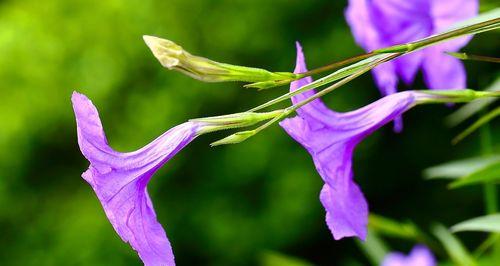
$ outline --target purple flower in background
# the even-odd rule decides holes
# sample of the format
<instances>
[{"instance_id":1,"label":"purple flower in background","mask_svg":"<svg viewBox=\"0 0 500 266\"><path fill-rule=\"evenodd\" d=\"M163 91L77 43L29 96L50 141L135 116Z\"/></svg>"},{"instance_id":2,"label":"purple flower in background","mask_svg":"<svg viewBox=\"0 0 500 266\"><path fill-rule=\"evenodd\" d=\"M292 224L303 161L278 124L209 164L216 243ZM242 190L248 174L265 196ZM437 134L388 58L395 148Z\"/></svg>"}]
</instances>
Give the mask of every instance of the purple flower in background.
<instances>
[{"instance_id":1,"label":"purple flower in background","mask_svg":"<svg viewBox=\"0 0 500 266\"><path fill-rule=\"evenodd\" d=\"M478 0L350 0L345 16L357 43L367 51L409 42L435 34L450 27L453 23L473 17L478 13ZM383 64L377 67L373 71L376 83L384 96L395 93L400 78L407 84L412 84L418 70L422 69L425 82L428 88L441 90L450 89L461 89L466 88L466 74L463 64L459 60L443 53L457 51L468 43L472 37L467 36L424 49ZM395 130L399 131L403 128L399 117L395 122Z\"/></svg>"},{"instance_id":2,"label":"purple flower in background","mask_svg":"<svg viewBox=\"0 0 500 266\"><path fill-rule=\"evenodd\" d=\"M115 151L109 146L96 108L86 96L75 92L72 96L72 101L77 123L78 143L83 154L90 163L89 169L81 175L92 187L101 203L110 222L123 241L128 242L138 253L145 265L152 266L170 266L175 264L171 246L164 230L158 221L150 198L147 191L147 185L153 174L164 164L197 136L201 127L200 123L187 122L171 129L144 147L134 152L122 153Z\"/></svg>"},{"instance_id":3,"label":"purple flower in background","mask_svg":"<svg viewBox=\"0 0 500 266\"><path fill-rule=\"evenodd\" d=\"M354 111L343 113L334 112L324 105L320 99L315 100L299 109L296 117L284 120L280 124L294 139L307 149L313 158L315 166L325 183L320 195L320 199L326 210L326 222L336 240L346 237L356 236L362 239L366 238L368 209L367 203L359 187L353 180L352 160L353 152L357 144L374 131L409 109L416 104L416 100L421 100L432 97L428 94L412 91L407 91L390 95L362 108ZM300 46L297 42L297 64L294 73L299 73L307 71L303 54ZM309 77L291 83L291 92L311 82L313 80ZM313 95L315 91L311 90L293 97L291 101L295 104Z\"/></svg>"},{"instance_id":4,"label":"purple flower in background","mask_svg":"<svg viewBox=\"0 0 500 266\"><path fill-rule=\"evenodd\" d=\"M346 18L357 43L367 51L412 41L435 34L446 29L456 22L473 17L478 13L478 0L349 0L349 5L346 11ZM395 92L399 76L406 84L411 84L419 68L422 68L426 84L431 89L462 89L466 87L466 74L462 63L457 59L443 53L446 51L457 51L468 43L472 37L468 36L436 45L400 58L377 67L374 71L376 81L382 93L387 95Z\"/></svg>"},{"instance_id":5,"label":"purple flower in background","mask_svg":"<svg viewBox=\"0 0 500 266\"><path fill-rule=\"evenodd\" d=\"M434 257L430 251L426 247L422 246L415 246L411 252L408 256L398 252L391 253L386 256L382 262L381 266L433 266L437 265L436 261Z\"/></svg>"}]
</instances>

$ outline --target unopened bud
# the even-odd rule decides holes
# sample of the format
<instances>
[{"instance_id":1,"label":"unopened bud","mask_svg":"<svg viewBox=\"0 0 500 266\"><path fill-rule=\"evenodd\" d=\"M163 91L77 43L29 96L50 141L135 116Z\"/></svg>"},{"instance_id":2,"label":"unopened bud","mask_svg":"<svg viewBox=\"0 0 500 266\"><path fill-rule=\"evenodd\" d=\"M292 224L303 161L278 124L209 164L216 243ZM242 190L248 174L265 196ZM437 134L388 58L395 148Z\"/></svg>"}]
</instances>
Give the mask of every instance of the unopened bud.
<instances>
[{"instance_id":1,"label":"unopened bud","mask_svg":"<svg viewBox=\"0 0 500 266\"><path fill-rule=\"evenodd\" d=\"M180 46L170 40L144 35L143 39L155 56L165 68L181 72L191 77L202 81L209 82L239 81L252 82L288 80L296 78L296 74L288 72L271 72L264 69L232 65L230 64L220 63L206 58L193 55L186 51Z\"/></svg>"},{"instance_id":2,"label":"unopened bud","mask_svg":"<svg viewBox=\"0 0 500 266\"><path fill-rule=\"evenodd\" d=\"M240 143L251 137L257 133L255 130L251 130L247 131L243 131L235 133L229 136L217 141L210 144L212 146L216 146L230 144L235 144Z\"/></svg>"}]
</instances>

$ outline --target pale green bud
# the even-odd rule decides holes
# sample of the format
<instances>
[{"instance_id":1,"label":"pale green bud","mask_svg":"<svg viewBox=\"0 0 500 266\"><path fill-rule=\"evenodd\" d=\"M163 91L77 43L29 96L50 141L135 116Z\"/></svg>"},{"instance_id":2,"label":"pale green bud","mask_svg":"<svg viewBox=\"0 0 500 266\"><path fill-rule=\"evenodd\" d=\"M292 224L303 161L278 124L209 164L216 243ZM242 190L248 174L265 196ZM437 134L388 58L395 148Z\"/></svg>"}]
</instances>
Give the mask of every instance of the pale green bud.
<instances>
[{"instance_id":1,"label":"pale green bud","mask_svg":"<svg viewBox=\"0 0 500 266\"><path fill-rule=\"evenodd\" d=\"M196 56L191 54L175 43L169 40L145 35L143 39L154 55L165 68L181 72L191 77L202 81L209 82L239 81L252 82L288 80L296 78L296 74L288 72L271 72L264 69L254 68L221 63L202 57Z\"/></svg>"},{"instance_id":2,"label":"pale green bud","mask_svg":"<svg viewBox=\"0 0 500 266\"><path fill-rule=\"evenodd\" d=\"M243 131L235 133L229 136L217 141L210 144L212 146L216 146L230 144L235 144L240 143L251 137L257 133L257 131L255 130L250 130L248 131Z\"/></svg>"}]
</instances>

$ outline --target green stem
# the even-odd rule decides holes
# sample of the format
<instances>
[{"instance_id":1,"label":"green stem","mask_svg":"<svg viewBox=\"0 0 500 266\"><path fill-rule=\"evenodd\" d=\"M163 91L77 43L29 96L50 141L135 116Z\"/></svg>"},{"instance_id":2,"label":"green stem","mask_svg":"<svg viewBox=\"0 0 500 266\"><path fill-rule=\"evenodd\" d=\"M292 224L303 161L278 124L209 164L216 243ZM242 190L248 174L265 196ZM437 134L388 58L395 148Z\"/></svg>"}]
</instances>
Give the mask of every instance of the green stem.
<instances>
[{"instance_id":1,"label":"green stem","mask_svg":"<svg viewBox=\"0 0 500 266\"><path fill-rule=\"evenodd\" d=\"M343 67L348 65L368 58L374 55L373 53L365 53L367 54L363 54L348 58L341 61L335 62L312 70L306 71L308 72L299 73L300 77L305 77L321 73L338 68Z\"/></svg>"},{"instance_id":2,"label":"green stem","mask_svg":"<svg viewBox=\"0 0 500 266\"><path fill-rule=\"evenodd\" d=\"M463 60L477 61L495 63L500 63L500 58L485 56L480 55L476 55L465 53L447 52L445 53L456 58Z\"/></svg>"},{"instance_id":3,"label":"green stem","mask_svg":"<svg viewBox=\"0 0 500 266\"><path fill-rule=\"evenodd\" d=\"M444 41L449 40L460 37L466 35L475 34L489 30L497 29L500 25L500 18L496 18L481 23L477 23L472 25L429 37L413 42L408 43L406 44L398 45L380 49L373 51L375 53L403 52L409 52L424 48L431 45Z\"/></svg>"},{"instance_id":4,"label":"green stem","mask_svg":"<svg viewBox=\"0 0 500 266\"><path fill-rule=\"evenodd\" d=\"M496 189L496 185L491 183L485 183L484 186L484 197L486 209L487 214L497 213L498 209L497 199L498 197ZM482 154L485 155L490 155L492 152L492 138L489 124L484 124L480 129L481 146Z\"/></svg>"},{"instance_id":5,"label":"green stem","mask_svg":"<svg viewBox=\"0 0 500 266\"><path fill-rule=\"evenodd\" d=\"M485 208L487 214L492 214L498 212L498 207L497 200L498 198L496 186L494 183L485 183L483 187L484 193ZM480 129L480 136L481 150L483 155L489 155L493 153L492 144L492 137L489 123L485 123ZM498 257L500 254L500 244L498 240L499 233L490 234L490 240L493 247L494 257Z\"/></svg>"}]
</instances>

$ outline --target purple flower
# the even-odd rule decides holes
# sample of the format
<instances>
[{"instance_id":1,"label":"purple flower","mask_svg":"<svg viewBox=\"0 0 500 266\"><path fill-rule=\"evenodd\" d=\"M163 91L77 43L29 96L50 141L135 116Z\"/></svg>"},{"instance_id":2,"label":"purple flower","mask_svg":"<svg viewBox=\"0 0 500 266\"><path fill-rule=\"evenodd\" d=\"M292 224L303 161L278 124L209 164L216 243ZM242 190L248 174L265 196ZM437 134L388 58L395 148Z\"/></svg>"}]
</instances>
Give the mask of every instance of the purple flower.
<instances>
[{"instance_id":1,"label":"purple flower","mask_svg":"<svg viewBox=\"0 0 500 266\"><path fill-rule=\"evenodd\" d=\"M386 256L382 262L381 266L433 266L437 265L435 258L432 254L426 247L422 246L415 246L411 252L408 256L398 252L391 253Z\"/></svg>"},{"instance_id":2,"label":"purple flower","mask_svg":"<svg viewBox=\"0 0 500 266\"><path fill-rule=\"evenodd\" d=\"M473 17L478 13L478 0L350 0L345 16L357 43L367 51L409 42L435 34L450 27L453 23ZM468 43L472 37L463 37L424 49L383 64L373 70L375 80L381 92L385 96L396 92L399 76L407 85L412 84L418 70L422 69L425 82L430 89L461 89L466 88L466 75L464 67L461 61L443 53L457 51ZM401 131L402 127L401 117L395 120L395 131Z\"/></svg>"},{"instance_id":3,"label":"purple flower","mask_svg":"<svg viewBox=\"0 0 500 266\"><path fill-rule=\"evenodd\" d=\"M478 13L478 0L350 0L345 16L357 43L367 51L398 44L402 44L432 35L446 29L456 22L473 17ZM407 85L412 83L419 68L423 70L425 81L429 89L462 89L466 87L466 74L462 63L457 59L443 53L447 51L452 52L457 51L468 43L472 37L464 37L433 46L384 64L374 70L375 79L384 96L395 92L399 76Z\"/></svg>"},{"instance_id":4,"label":"purple flower","mask_svg":"<svg viewBox=\"0 0 500 266\"><path fill-rule=\"evenodd\" d=\"M405 91L385 97L369 105L354 111L343 113L333 112L319 98L299 109L296 117L284 120L280 124L293 138L308 150L312 157L317 170L325 182L319 198L326 210L326 222L336 240L346 237L356 236L362 239L366 238L368 209L367 203L358 185L353 181L352 160L353 152L357 144L373 132L379 128L415 105L417 100L423 100L434 97L424 93L412 91ZM295 69L296 73L307 71L303 54L300 46L297 42L297 64ZM291 92L311 82L313 80L309 77L291 83ZM293 97L291 101L295 104L313 95L315 91L311 90Z\"/></svg>"},{"instance_id":5,"label":"purple flower","mask_svg":"<svg viewBox=\"0 0 500 266\"><path fill-rule=\"evenodd\" d=\"M147 185L153 174L164 164L197 136L201 127L199 123L189 122L182 124L171 129L144 147L134 152L122 153L115 151L109 146L96 108L86 96L75 92L72 96L72 101L77 123L78 143L83 154L90 163L89 169L81 175L92 187L101 203L110 222L123 241L128 242L138 253L145 265L152 266L170 266L175 264L171 246L164 230L158 221L150 198L147 191Z\"/></svg>"}]
</instances>

